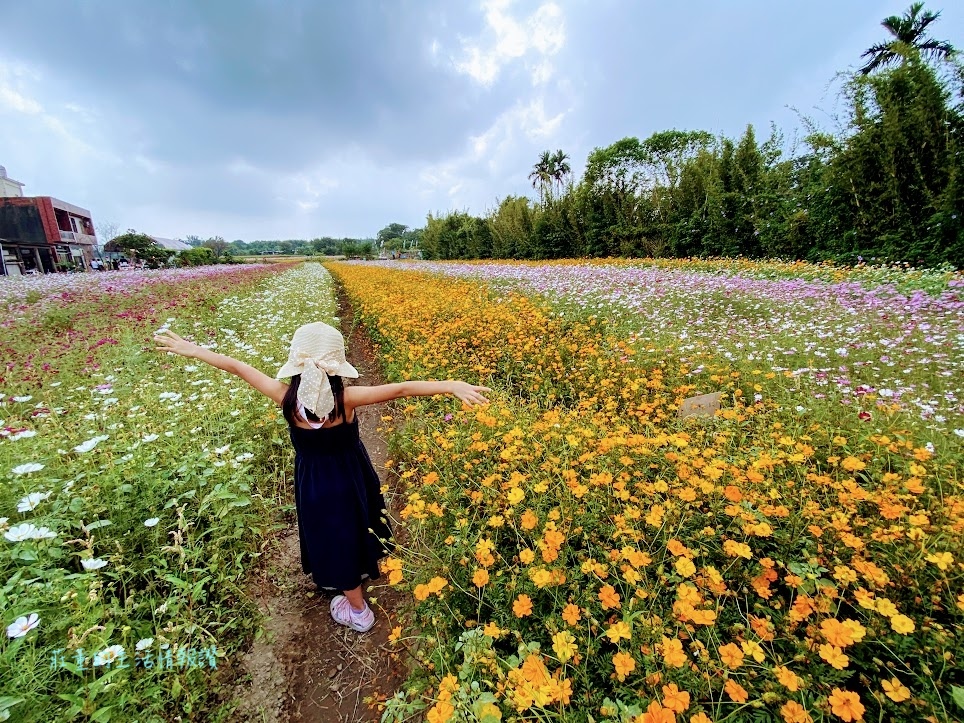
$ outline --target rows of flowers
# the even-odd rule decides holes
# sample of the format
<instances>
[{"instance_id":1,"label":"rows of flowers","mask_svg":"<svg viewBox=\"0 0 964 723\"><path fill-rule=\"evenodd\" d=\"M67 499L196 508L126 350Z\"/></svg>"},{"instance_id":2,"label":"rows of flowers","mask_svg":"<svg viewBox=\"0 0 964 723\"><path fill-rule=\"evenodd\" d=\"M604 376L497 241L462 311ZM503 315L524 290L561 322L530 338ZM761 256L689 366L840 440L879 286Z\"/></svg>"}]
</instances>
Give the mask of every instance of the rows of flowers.
<instances>
[{"instance_id":1,"label":"rows of flowers","mask_svg":"<svg viewBox=\"0 0 964 723\"><path fill-rule=\"evenodd\" d=\"M705 375L693 376L692 350L629 331L646 320L589 309L562 295L539 295L530 288L467 278L460 265L435 265L433 274L361 264L331 265L377 345L389 379L462 378L496 388L489 408L457 410L438 400L414 400L393 440L398 472L406 487L401 515L410 543L384 564L389 583L411 592L411 612L391 637L419 660L409 685L387 704L385 720L401 721L421 711L429 722L535 720L630 722L947 720L959 715L964 587L959 541L964 525L960 472L964 458L958 437L937 435L892 405L876 407L868 420L841 404L816 414L796 377L765 366L740 371L724 352L704 351ZM690 394L721 391L723 408L712 417L678 418L678 406ZM567 276L566 264L541 270L535 265L486 266L490 281L526 271L554 283ZM762 337L753 316L728 311L750 340ZM647 293L644 282L615 282L608 292ZM729 279L735 296L751 285L743 279ZM583 288L602 284L584 267Z\"/></svg>"},{"instance_id":2,"label":"rows of flowers","mask_svg":"<svg viewBox=\"0 0 964 723\"><path fill-rule=\"evenodd\" d=\"M844 404L855 414L872 414L875 409L895 406L915 416L939 438L947 431L964 438L964 275L933 271L928 293L920 288L903 293L892 275L882 275L878 283L869 283L867 273L838 271L832 283L821 276L823 267L801 264L752 264L746 261L696 262L687 267L674 260L663 262L520 264L467 263L418 265L420 269L484 281L504 289L513 288L550 296L570 314L573 308L609 318L628 335L648 342L645 350L658 356L671 352L690 365L690 376L709 375L708 367L716 360L746 371L761 368L767 372L790 373L808 393L800 397L805 407ZM789 275L796 268L801 276Z\"/></svg>"},{"instance_id":3,"label":"rows of flowers","mask_svg":"<svg viewBox=\"0 0 964 723\"><path fill-rule=\"evenodd\" d=\"M0 610L6 633L0 637L0 719L31 720L172 720L179 716L203 716L219 703L218 685L252 633L258 614L241 587L268 531L291 518L291 492L283 485L291 459L282 421L267 401L235 377L208 366L155 351L152 334L163 327L273 373L284 359L291 333L306 317L334 321L335 308L330 276L318 263L299 267L228 267L213 273L184 270L143 276L111 274L110 285L93 274L53 289L44 278L17 283L27 306L44 305L42 313L24 312L4 329L0 400Z\"/></svg>"}]
</instances>

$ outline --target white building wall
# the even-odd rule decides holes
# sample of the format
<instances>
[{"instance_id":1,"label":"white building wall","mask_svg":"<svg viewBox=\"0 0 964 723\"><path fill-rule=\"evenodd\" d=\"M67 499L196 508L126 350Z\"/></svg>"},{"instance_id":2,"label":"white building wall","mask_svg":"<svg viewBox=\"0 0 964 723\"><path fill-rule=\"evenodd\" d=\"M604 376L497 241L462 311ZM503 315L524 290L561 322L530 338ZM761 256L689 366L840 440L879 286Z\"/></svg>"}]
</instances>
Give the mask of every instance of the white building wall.
<instances>
[{"instance_id":1,"label":"white building wall","mask_svg":"<svg viewBox=\"0 0 964 723\"><path fill-rule=\"evenodd\" d=\"M0 197L23 197L22 184L5 177L0 177Z\"/></svg>"}]
</instances>

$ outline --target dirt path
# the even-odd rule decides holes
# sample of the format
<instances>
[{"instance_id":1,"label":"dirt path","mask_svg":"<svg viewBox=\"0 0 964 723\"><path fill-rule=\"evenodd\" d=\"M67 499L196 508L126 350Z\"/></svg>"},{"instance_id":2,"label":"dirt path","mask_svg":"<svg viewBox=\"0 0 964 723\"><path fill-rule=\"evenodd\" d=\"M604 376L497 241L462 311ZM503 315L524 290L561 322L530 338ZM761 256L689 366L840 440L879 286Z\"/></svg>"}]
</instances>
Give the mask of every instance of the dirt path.
<instances>
[{"instance_id":1,"label":"dirt path","mask_svg":"<svg viewBox=\"0 0 964 723\"><path fill-rule=\"evenodd\" d=\"M369 588L368 597L378 619L373 630L363 635L332 622L328 606L332 593L317 590L310 578L302 573L297 523L270 541L265 548L264 562L250 589L265 617L265 632L239 666L249 679L234 690L240 705L232 719L276 723L291 721L321 723L377 721L380 716L372 701L389 698L404 680L405 671L397 653L392 651L387 639L394 624L400 595L387 586L385 575ZM381 419L392 414L389 405L378 405L357 411L361 436L383 484L388 486L385 496L390 510L397 511L395 481L385 473L387 446L381 430L389 423ZM337 290L342 330L346 334L347 359L359 372L358 384L374 385L383 383L370 342L359 325L355 326L351 307L341 289ZM393 531L400 533L396 522Z\"/></svg>"}]
</instances>

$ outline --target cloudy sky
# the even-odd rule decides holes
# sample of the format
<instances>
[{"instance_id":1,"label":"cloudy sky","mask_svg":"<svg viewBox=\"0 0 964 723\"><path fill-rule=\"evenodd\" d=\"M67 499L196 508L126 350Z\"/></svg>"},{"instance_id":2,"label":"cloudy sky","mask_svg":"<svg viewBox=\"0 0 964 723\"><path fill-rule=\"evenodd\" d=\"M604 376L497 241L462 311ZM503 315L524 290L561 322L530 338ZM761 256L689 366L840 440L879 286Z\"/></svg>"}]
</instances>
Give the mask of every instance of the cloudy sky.
<instances>
[{"instance_id":1,"label":"cloudy sky","mask_svg":"<svg viewBox=\"0 0 964 723\"><path fill-rule=\"evenodd\" d=\"M91 210L94 220L166 237L213 236L244 240L372 235L392 221L421 227L427 213L457 208L482 213L507 194L534 193L526 178L541 150L562 148L578 173L592 148L674 127L737 135L751 122L762 136L775 121L791 140L799 123L794 107L830 129L837 104L834 75L859 64L861 51L885 36L880 19L903 12L910 1L636 0L344 0L97 0L0 0L0 162L29 195L51 195ZM946 1L933 35L964 47L964 4Z\"/></svg>"}]
</instances>

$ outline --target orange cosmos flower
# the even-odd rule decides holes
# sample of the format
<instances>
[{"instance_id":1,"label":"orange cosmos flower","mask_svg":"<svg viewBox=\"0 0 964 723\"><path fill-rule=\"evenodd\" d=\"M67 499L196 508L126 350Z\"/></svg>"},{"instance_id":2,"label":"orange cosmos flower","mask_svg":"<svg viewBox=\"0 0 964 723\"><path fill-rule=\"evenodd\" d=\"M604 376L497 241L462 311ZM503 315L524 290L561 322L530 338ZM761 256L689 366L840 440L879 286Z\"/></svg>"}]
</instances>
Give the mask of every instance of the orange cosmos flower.
<instances>
[{"instance_id":1,"label":"orange cosmos flower","mask_svg":"<svg viewBox=\"0 0 964 723\"><path fill-rule=\"evenodd\" d=\"M791 692L796 692L799 688L800 682L801 682L799 677L785 666L777 666L774 670L777 680L786 688Z\"/></svg>"},{"instance_id":2,"label":"orange cosmos flower","mask_svg":"<svg viewBox=\"0 0 964 723\"><path fill-rule=\"evenodd\" d=\"M823 635L829 644L840 648L844 648L854 643L853 631L850 627L836 619L827 619L821 622L820 628Z\"/></svg>"},{"instance_id":3,"label":"orange cosmos flower","mask_svg":"<svg viewBox=\"0 0 964 723\"><path fill-rule=\"evenodd\" d=\"M531 615L533 607L531 599L528 595L522 594L517 597L513 604L513 612L516 617L520 618Z\"/></svg>"},{"instance_id":4,"label":"orange cosmos flower","mask_svg":"<svg viewBox=\"0 0 964 723\"><path fill-rule=\"evenodd\" d=\"M579 607L569 602L562 611L562 617L565 622L572 626L576 626L580 620L581 614Z\"/></svg>"},{"instance_id":5,"label":"orange cosmos flower","mask_svg":"<svg viewBox=\"0 0 964 723\"><path fill-rule=\"evenodd\" d=\"M636 664L632 656L623 652L619 652L613 656L612 661L618 678L620 682L624 681L628 674L635 670Z\"/></svg>"},{"instance_id":6,"label":"orange cosmos flower","mask_svg":"<svg viewBox=\"0 0 964 723\"><path fill-rule=\"evenodd\" d=\"M713 723L712 719L710 719L704 712L700 712L690 717L690 723Z\"/></svg>"},{"instance_id":7,"label":"orange cosmos flower","mask_svg":"<svg viewBox=\"0 0 964 723\"><path fill-rule=\"evenodd\" d=\"M841 690L835 687L828 698L833 714L840 718L847 723L863 720L863 715L865 711L864 707L860 702L858 694L853 692Z\"/></svg>"},{"instance_id":8,"label":"orange cosmos flower","mask_svg":"<svg viewBox=\"0 0 964 723\"><path fill-rule=\"evenodd\" d=\"M473 578L473 583L478 587L483 587L488 583L490 579L489 574L486 569L479 569L474 572Z\"/></svg>"},{"instance_id":9,"label":"orange cosmos flower","mask_svg":"<svg viewBox=\"0 0 964 723\"><path fill-rule=\"evenodd\" d=\"M607 584L601 588L598 594L598 597L602 604L603 609L612 609L620 607L620 596L612 586Z\"/></svg>"},{"instance_id":10,"label":"orange cosmos flower","mask_svg":"<svg viewBox=\"0 0 964 723\"><path fill-rule=\"evenodd\" d=\"M665 708L677 713L682 713L690 706L690 695L688 692L679 690L676 684L670 684L662 687L663 700L662 703Z\"/></svg>"},{"instance_id":11,"label":"orange cosmos flower","mask_svg":"<svg viewBox=\"0 0 964 723\"><path fill-rule=\"evenodd\" d=\"M520 522L522 529L529 531L535 528L538 523L538 518L532 510L527 510L521 517Z\"/></svg>"},{"instance_id":12,"label":"orange cosmos flower","mask_svg":"<svg viewBox=\"0 0 964 723\"><path fill-rule=\"evenodd\" d=\"M794 701L789 701L780 708L780 712L784 719L785 723L813 723L813 720L804 707Z\"/></svg>"},{"instance_id":13,"label":"orange cosmos flower","mask_svg":"<svg viewBox=\"0 0 964 723\"><path fill-rule=\"evenodd\" d=\"M748 692L740 684L730 678L724 686L724 690L727 694L734 702L741 703L745 702L748 698Z\"/></svg>"},{"instance_id":14,"label":"orange cosmos flower","mask_svg":"<svg viewBox=\"0 0 964 723\"><path fill-rule=\"evenodd\" d=\"M883 680L882 685L885 694L893 701L897 703L910 699L910 690L905 686L896 677L890 680Z\"/></svg>"},{"instance_id":15,"label":"orange cosmos flower","mask_svg":"<svg viewBox=\"0 0 964 723\"><path fill-rule=\"evenodd\" d=\"M744 661L744 655L741 649L731 642L720 647L718 651L721 660L728 668L735 669L741 667Z\"/></svg>"},{"instance_id":16,"label":"orange cosmos flower","mask_svg":"<svg viewBox=\"0 0 964 723\"><path fill-rule=\"evenodd\" d=\"M863 470L867 466L862 461L852 456L848 456L839 464L846 470L852 472Z\"/></svg>"},{"instance_id":17,"label":"orange cosmos flower","mask_svg":"<svg viewBox=\"0 0 964 723\"><path fill-rule=\"evenodd\" d=\"M669 639L663 635L661 644L663 660L666 664L672 667L681 667L685 665L687 661L682 642L678 639Z\"/></svg>"},{"instance_id":18,"label":"orange cosmos flower","mask_svg":"<svg viewBox=\"0 0 964 723\"><path fill-rule=\"evenodd\" d=\"M637 719L643 723L676 723L676 718L673 711L663 706L658 701L652 701L649 705L646 712Z\"/></svg>"},{"instance_id":19,"label":"orange cosmos flower","mask_svg":"<svg viewBox=\"0 0 964 723\"><path fill-rule=\"evenodd\" d=\"M455 711L454 705L446 701L439 701L433 708L429 710L426 720L430 723L447 723Z\"/></svg>"}]
</instances>

